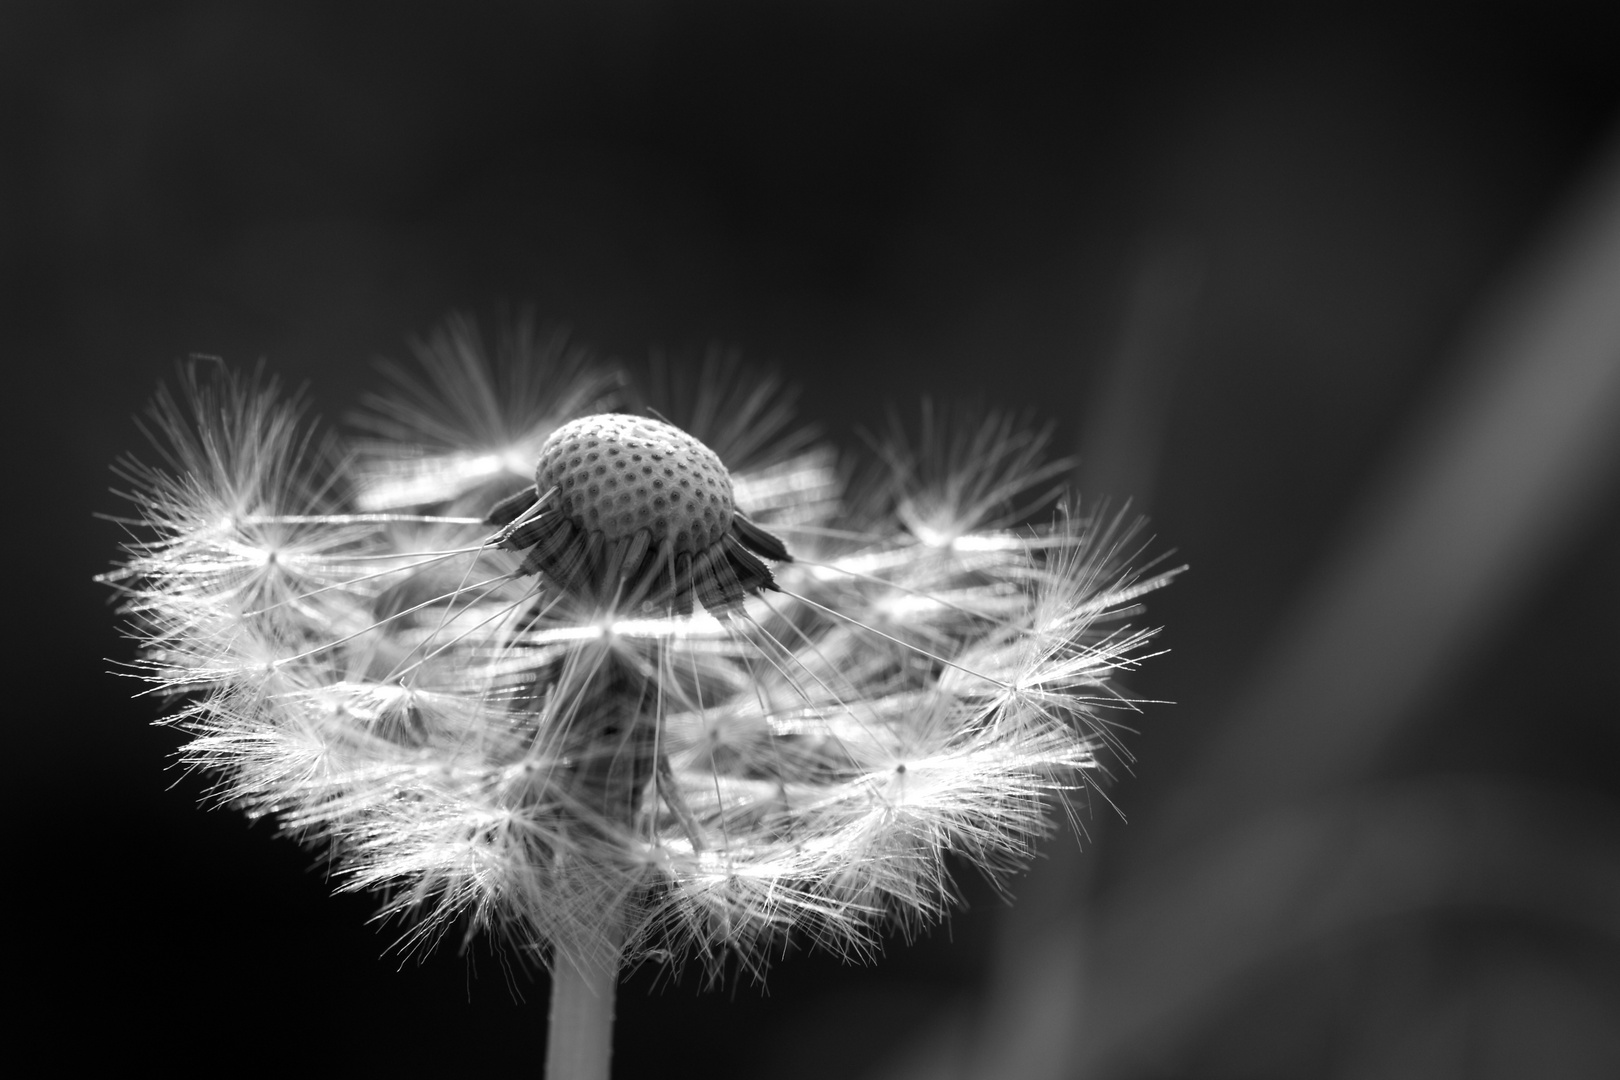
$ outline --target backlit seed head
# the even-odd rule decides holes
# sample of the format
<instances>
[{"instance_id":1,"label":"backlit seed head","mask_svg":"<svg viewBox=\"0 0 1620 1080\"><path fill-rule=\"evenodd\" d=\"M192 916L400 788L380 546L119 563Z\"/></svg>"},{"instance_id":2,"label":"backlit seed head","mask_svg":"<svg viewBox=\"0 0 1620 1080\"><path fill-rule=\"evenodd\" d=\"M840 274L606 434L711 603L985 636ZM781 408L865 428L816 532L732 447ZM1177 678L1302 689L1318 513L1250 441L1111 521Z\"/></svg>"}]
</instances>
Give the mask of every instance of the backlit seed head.
<instances>
[{"instance_id":1,"label":"backlit seed head","mask_svg":"<svg viewBox=\"0 0 1620 1080\"><path fill-rule=\"evenodd\" d=\"M313 842L330 843L343 889L384 892L387 913L413 920L401 947L426 949L456 926L498 932L533 958L613 964L651 958L759 973L790 937L869 958L885 923L907 935L948 910L952 860L996 874L1031 857L1054 803L1068 807L1118 746L1114 709L1133 707L1111 680L1139 662L1152 633L1133 624L1139 600L1178 571L1141 580L1127 565L1134 529L1102 512L1025 523L1063 466L1040 460L1041 434L994 414L973 423L925 410L921 439L897 430L865 490L844 491L830 450L772 451L778 400L725 371L688 408L662 401L691 431L635 415L576 416L614 403L612 373L517 355L511 379L497 380L473 343L457 337L431 356L427 378L382 404L365 458L325 451L272 384L209 367L189 370L183 397L159 399L154 424L166 469L126 465L138 521L122 565L102 578L122 593L144 646L134 671L160 693L184 699L166 721L191 734L184 761L219 774L219 795ZM489 509L489 501L531 471L538 482ZM791 538L798 562L751 514Z\"/></svg>"}]
</instances>

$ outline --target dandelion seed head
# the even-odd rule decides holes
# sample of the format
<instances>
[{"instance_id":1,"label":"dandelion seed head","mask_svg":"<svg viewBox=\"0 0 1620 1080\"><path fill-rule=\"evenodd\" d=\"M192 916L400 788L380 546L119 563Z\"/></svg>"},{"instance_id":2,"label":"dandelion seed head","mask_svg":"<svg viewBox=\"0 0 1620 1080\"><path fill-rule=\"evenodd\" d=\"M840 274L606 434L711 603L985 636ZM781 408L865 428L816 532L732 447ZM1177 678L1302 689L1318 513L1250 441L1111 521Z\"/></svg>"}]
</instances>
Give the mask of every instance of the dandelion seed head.
<instances>
[{"instance_id":1,"label":"dandelion seed head","mask_svg":"<svg viewBox=\"0 0 1620 1080\"><path fill-rule=\"evenodd\" d=\"M908 935L950 909L949 853L998 874L1022 863L1050 828L1049 808L1097 781L1104 754L1124 754L1113 712L1135 708L1115 680L1141 658L1152 632L1131 622L1142 595L1170 579L1136 577L1137 540L1120 518L1043 510L1061 467L1040 458L1045 435L1004 414L961 418L926 409L921 436L892 435L876 483L848 492L832 452L791 429L776 383L743 379L734 366L667 407L673 420L602 411L626 379L530 337L510 338L498 378L468 324L457 324L423 352L424 377L391 370L395 394L372 399L358 455L323 450L296 405L259 377L188 375L183 395L162 399L155 431L166 467L133 470L139 519L123 565L103 578L121 590L143 646L134 671L179 704L167 720L192 734L183 760L218 777L216 796L331 850L342 888L378 892L409 950L487 930L541 961L621 943L625 955L762 973L770 952L791 935L862 959L875 953L886 925Z\"/></svg>"}]
</instances>

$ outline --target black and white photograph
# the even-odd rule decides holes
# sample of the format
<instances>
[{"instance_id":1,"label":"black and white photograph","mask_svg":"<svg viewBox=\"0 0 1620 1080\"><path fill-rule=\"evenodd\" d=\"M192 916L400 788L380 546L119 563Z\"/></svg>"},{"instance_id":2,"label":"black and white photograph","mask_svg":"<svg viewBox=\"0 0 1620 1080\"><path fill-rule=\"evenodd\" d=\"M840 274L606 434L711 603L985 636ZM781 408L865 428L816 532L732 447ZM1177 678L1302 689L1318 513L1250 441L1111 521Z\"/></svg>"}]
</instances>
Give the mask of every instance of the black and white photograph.
<instances>
[{"instance_id":1,"label":"black and white photograph","mask_svg":"<svg viewBox=\"0 0 1620 1080\"><path fill-rule=\"evenodd\" d=\"M1604 1080L1620 1070L1620 4L1578 1L1387 4L850 0L398 0L0 0L0 337L13 508L7 825L12 1047L25 1075L535 1076L536 1080L1383 1080Z\"/></svg>"}]
</instances>

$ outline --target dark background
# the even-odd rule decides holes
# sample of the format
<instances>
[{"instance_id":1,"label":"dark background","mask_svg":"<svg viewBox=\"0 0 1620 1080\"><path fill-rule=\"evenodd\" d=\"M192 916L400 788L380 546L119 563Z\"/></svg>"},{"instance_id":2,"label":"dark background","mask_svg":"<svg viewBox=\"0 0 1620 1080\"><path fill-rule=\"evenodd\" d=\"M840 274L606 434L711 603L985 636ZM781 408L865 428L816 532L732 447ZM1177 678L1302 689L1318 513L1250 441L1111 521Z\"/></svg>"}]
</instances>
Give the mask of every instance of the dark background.
<instances>
[{"instance_id":1,"label":"dark background","mask_svg":"<svg viewBox=\"0 0 1620 1080\"><path fill-rule=\"evenodd\" d=\"M1168 649L1130 683L1145 698L1133 767L1091 819L1084 857L1059 841L1010 909L969 878L965 913L870 969L802 955L777 965L767 994L630 980L620 999L619 1076L702 1069L707 1076L1602 1076L1620 1067L1620 861L1617 856L1620 526L1611 444L1587 439L1501 498L1524 543L1437 602L1419 586L1343 633L1360 648L1347 693L1288 650L1336 621L1333 581L1379 581L1378 521L1448 419L1466 415L1500 315L1549 278L1535 270L1611 191L1620 82L1620 9L1601 3L1366 4L1331 12L1288 5L944 3L421 3L0 3L0 355L6 363L13 676L8 782L10 984L70 1029L55 1054L209 1067L531 1068L542 1061L544 980L507 979L487 951L400 962L365 898L334 898L306 852L229 812L196 809L203 782L165 767L176 740L107 668L130 654L97 574L116 557L109 462L141 443L130 417L187 353L266 363L336 420L375 379L370 364L459 309L493 320L524 305L606 356L698 355L717 342L800 383L804 414L841 441L927 393L1029 408L1052 421L1088 492L1133 497L1191 573L1149 606ZM1381 733L1346 756L1264 729L1367 700L1379 717L1333 729ZM1467 528L1401 548L1420 586L1471 548ZM1588 400L1584 418L1536 414L1550 438L1605 414ZM1570 330L1612 369L1620 341ZM1414 657L1413 670L1379 694L1387 658Z\"/></svg>"}]
</instances>

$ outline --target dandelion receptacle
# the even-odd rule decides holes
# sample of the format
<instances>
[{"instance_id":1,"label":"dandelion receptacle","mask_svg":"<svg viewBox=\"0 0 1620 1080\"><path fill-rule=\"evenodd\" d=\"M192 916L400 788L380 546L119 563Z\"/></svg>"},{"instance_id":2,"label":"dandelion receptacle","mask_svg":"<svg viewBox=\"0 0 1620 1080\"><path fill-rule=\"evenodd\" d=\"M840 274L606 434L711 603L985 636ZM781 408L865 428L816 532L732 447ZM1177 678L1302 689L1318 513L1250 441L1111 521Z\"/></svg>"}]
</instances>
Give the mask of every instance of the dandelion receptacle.
<instances>
[{"instance_id":1,"label":"dandelion receptacle","mask_svg":"<svg viewBox=\"0 0 1620 1080\"><path fill-rule=\"evenodd\" d=\"M133 671L171 704L164 720L189 732L183 760L217 778L217 797L330 852L343 889L375 891L408 950L481 933L553 970L550 1076L606 1076L614 981L624 965L651 960L762 976L774 948L792 940L868 957L888 929L909 934L949 910L949 855L998 875L1022 865L1061 807L1096 782L1131 705L1113 680L1144 657L1153 632L1135 623L1140 597L1174 576L1139 572L1140 533L1122 516L1080 510L1060 486L1067 465L1044 459L1045 434L1001 413L955 418L925 406L921 428L897 426L867 469L853 467L792 422L790 397L775 382L711 363L692 384L659 377L646 386L519 326L488 357L471 325L455 321L421 347L416 369L388 368L389 390L367 400L350 438L321 433L300 402L263 375L194 364L149 410L156 463L121 462L134 512L122 563L103 578L119 590L140 647Z\"/></svg>"}]
</instances>

